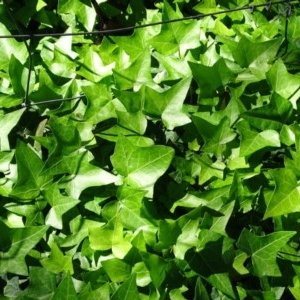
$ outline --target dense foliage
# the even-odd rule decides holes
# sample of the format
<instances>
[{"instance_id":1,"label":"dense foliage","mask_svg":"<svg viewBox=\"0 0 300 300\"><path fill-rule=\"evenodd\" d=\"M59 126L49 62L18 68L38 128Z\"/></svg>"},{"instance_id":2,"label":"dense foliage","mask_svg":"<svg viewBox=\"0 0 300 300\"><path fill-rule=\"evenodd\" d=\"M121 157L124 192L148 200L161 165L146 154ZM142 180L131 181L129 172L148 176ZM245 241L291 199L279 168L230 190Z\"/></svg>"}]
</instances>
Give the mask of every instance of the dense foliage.
<instances>
[{"instance_id":1,"label":"dense foliage","mask_svg":"<svg viewBox=\"0 0 300 300\"><path fill-rule=\"evenodd\" d=\"M79 0L30 0L16 1L0 1L0 34L75 32L117 28L181 18L195 14L208 14L252 4L266 6L205 16L199 20L187 20L126 31L119 35L49 36L27 39L31 57L22 39L2 38L0 42L0 288L0 299L86 299L90 300L125 299L300 299L300 225L300 129L299 125L300 67L300 17L298 7L291 2L268 6L266 1L231 0L183 1L99 1Z\"/></svg>"}]
</instances>

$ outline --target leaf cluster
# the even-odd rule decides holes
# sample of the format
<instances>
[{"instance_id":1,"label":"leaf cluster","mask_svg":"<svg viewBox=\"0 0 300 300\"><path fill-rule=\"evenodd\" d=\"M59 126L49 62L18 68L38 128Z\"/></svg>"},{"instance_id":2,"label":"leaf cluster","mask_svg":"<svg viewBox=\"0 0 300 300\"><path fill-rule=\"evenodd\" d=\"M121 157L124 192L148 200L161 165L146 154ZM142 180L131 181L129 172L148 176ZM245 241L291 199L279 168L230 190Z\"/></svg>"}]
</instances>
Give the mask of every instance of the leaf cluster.
<instances>
[{"instance_id":1,"label":"leaf cluster","mask_svg":"<svg viewBox=\"0 0 300 300\"><path fill-rule=\"evenodd\" d=\"M0 299L150 299L300 299L299 265L300 171L299 85L300 73L298 64L300 56L299 9L295 7L287 23L285 11L290 7L283 3L250 11L244 10L206 16L201 19L162 24L134 30L127 35L111 36L69 36L37 38L29 41L30 56L23 41L2 38L0 48ZM231 0L177 1L97 1L103 21L91 1L71 1L25 0L18 2L5 0L18 24L11 19L5 4L0 0L0 35L7 35L21 31L30 33L59 32L74 33L102 29L104 25L110 28L178 19L191 14L218 12L264 1ZM27 92L30 100L30 107L20 107ZM57 103L46 100L61 99Z\"/></svg>"}]
</instances>

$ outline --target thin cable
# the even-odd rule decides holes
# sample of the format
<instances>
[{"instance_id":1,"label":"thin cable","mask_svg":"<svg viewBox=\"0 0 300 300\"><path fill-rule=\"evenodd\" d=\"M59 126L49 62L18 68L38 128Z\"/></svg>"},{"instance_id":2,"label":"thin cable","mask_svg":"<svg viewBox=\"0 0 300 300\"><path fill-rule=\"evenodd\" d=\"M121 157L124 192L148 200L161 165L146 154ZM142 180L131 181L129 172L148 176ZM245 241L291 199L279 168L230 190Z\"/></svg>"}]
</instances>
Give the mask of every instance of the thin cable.
<instances>
[{"instance_id":1,"label":"thin cable","mask_svg":"<svg viewBox=\"0 0 300 300\"><path fill-rule=\"evenodd\" d=\"M60 99L54 99L42 101L30 103L26 104L27 103L22 103L22 107L29 107L42 105L52 103L60 102L69 101L77 99L80 99L84 97L84 95L81 95L72 97Z\"/></svg>"},{"instance_id":2,"label":"thin cable","mask_svg":"<svg viewBox=\"0 0 300 300\"><path fill-rule=\"evenodd\" d=\"M61 33L45 33L27 34L5 35L1 35L0 38L19 38L24 39L29 38L27 39L46 37L50 37L73 36L80 36L105 35L103 36L126 32L147 27L185 21L190 20L198 20L204 18L204 17L215 16L228 13L245 10L251 10L262 7L266 7L266 9L270 9L270 2L264 4L250 5L245 6L211 13L204 14L200 14L186 17L174 19L155 22L151 23L125 27L124 28L110 29L86 32ZM288 0L281 0L279 1L275 1L271 3L272 5L279 4L284 4ZM299 0L295 0L293 1L289 1L289 4L299 3Z\"/></svg>"},{"instance_id":3,"label":"thin cable","mask_svg":"<svg viewBox=\"0 0 300 300\"><path fill-rule=\"evenodd\" d=\"M27 80L25 93L24 102L22 105L26 106L28 104L29 100L29 92L31 76L31 73L33 65L32 55L30 49L29 45L25 38L22 38L23 41L26 47L29 57L29 64L28 75ZM22 31L18 25L16 20L13 15L6 1L7 0L3 0L4 5L8 13L16 28L20 35L22 35Z\"/></svg>"}]
</instances>

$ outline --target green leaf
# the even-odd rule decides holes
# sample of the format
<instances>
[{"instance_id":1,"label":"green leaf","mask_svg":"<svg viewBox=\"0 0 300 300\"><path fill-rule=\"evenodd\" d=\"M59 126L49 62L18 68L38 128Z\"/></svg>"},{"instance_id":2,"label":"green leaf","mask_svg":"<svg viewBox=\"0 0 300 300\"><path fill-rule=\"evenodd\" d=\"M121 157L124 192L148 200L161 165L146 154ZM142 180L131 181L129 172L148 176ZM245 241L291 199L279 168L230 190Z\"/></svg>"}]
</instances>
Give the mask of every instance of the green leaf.
<instances>
[{"instance_id":1,"label":"green leaf","mask_svg":"<svg viewBox=\"0 0 300 300\"><path fill-rule=\"evenodd\" d=\"M159 177L163 175L169 166L174 154L174 149L164 146L156 145L148 147L138 147L134 145L124 136L120 136L116 144L114 153L111 157L111 161L114 167L119 174L125 177L126 183L135 188L140 188L142 189L152 187Z\"/></svg>"},{"instance_id":2,"label":"green leaf","mask_svg":"<svg viewBox=\"0 0 300 300\"><path fill-rule=\"evenodd\" d=\"M23 142L19 141L16 150L15 154L17 163L18 173L18 177L17 181L12 190L11 196L18 198L22 200L28 199L32 199L36 197L40 194L40 191L47 182L47 177L40 175L40 173L44 165L42 161L36 153L31 147L27 145Z\"/></svg>"},{"instance_id":3,"label":"green leaf","mask_svg":"<svg viewBox=\"0 0 300 300\"><path fill-rule=\"evenodd\" d=\"M135 274L133 274L122 284L112 296L111 300L128 300L135 299L139 300L140 298L136 284L136 278Z\"/></svg>"},{"instance_id":4,"label":"green leaf","mask_svg":"<svg viewBox=\"0 0 300 300\"><path fill-rule=\"evenodd\" d=\"M83 1L75 2L67 0L59 0L58 3L58 13L61 14L70 14L74 15L79 22L84 26L87 31L91 31L93 29L95 21L96 16L96 12L91 4L87 4Z\"/></svg>"},{"instance_id":5,"label":"green leaf","mask_svg":"<svg viewBox=\"0 0 300 300\"><path fill-rule=\"evenodd\" d=\"M113 175L105 170L95 165L91 164L91 161L93 158L90 152L86 151L83 156L75 176L71 176L70 178L66 178L66 189L70 197L77 199L81 195L82 191L89 187L107 185L113 183L117 181L117 177Z\"/></svg>"},{"instance_id":6,"label":"green leaf","mask_svg":"<svg viewBox=\"0 0 300 300\"><path fill-rule=\"evenodd\" d=\"M1 40L0 49L0 64L2 69L6 71L8 71L8 67L10 60L11 55L14 54L17 59L23 64L25 63L28 56L28 53L26 48L23 42L18 42L14 39L3 39ZM0 34L3 35L9 35L11 34L7 29L4 24L4 23L0 22Z\"/></svg>"},{"instance_id":7,"label":"green leaf","mask_svg":"<svg viewBox=\"0 0 300 300\"><path fill-rule=\"evenodd\" d=\"M112 71L115 79L117 88L121 90L125 90L132 89L136 91L140 89L142 85L153 85L152 81L151 70L151 64L150 49L144 51L133 61L131 63L128 67L116 68Z\"/></svg>"},{"instance_id":8,"label":"green leaf","mask_svg":"<svg viewBox=\"0 0 300 300\"><path fill-rule=\"evenodd\" d=\"M20 296L20 299L28 297L37 299L41 298L46 300L47 299L52 299L54 292L56 288L56 275L46 269L39 267L35 267L33 266L29 268L30 284Z\"/></svg>"},{"instance_id":9,"label":"green leaf","mask_svg":"<svg viewBox=\"0 0 300 300\"><path fill-rule=\"evenodd\" d=\"M51 206L51 208L49 212L46 217L45 224L53 227L59 229L63 229L62 216L73 207L77 205L80 201L79 200L64 196L60 193L57 185L53 184L50 188L45 190L44 195L44 196L47 201Z\"/></svg>"},{"instance_id":10,"label":"green leaf","mask_svg":"<svg viewBox=\"0 0 300 300\"><path fill-rule=\"evenodd\" d=\"M283 97L287 99L292 103L294 108L296 108L296 102L298 99L300 94L299 83L299 75L293 75L288 72L282 60L278 59L272 66L266 75L267 80L272 90Z\"/></svg>"},{"instance_id":11,"label":"green leaf","mask_svg":"<svg viewBox=\"0 0 300 300\"><path fill-rule=\"evenodd\" d=\"M29 74L29 69L27 68L12 54L11 57L9 64L9 73L12 86L15 94L19 97L24 97L26 92L27 86L27 82ZM30 76L29 88L28 92L30 93L33 89L35 82L35 74L32 70Z\"/></svg>"},{"instance_id":12,"label":"green leaf","mask_svg":"<svg viewBox=\"0 0 300 300\"><path fill-rule=\"evenodd\" d=\"M97 250L103 251L111 249L114 256L118 258L123 259L124 257L132 247L131 243L124 237L123 226L119 216L117 216L104 226L99 228L100 227L93 227L89 229L89 235L90 245L92 249Z\"/></svg>"},{"instance_id":13,"label":"green leaf","mask_svg":"<svg viewBox=\"0 0 300 300\"><path fill-rule=\"evenodd\" d=\"M192 49L197 48L200 44L199 38L200 32L198 22L193 20L193 21L178 22L168 23L162 25L160 34L154 37L150 40L150 44L159 52L165 55L170 55L179 52L179 56L183 56L188 49ZM182 18L183 16L177 6L175 12L172 8L168 2L164 1L162 21L166 21L174 19Z\"/></svg>"},{"instance_id":14,"label":"green leaf","mask_svg":"<svg viewBox=\"0 0 300 300\"><path fill-rule=\"evenodd\" d=\"M268 70L272 61L275 57L278 51L278 49L282 41L281 38L267 41L260 42L252 41L245 37L242 37L233 53L233 56L237 62L241 67L250 69L250 71L260 79L265 79L265 74Z\"/></svg>"},{"instance_id":15,"label":"green leaf","mask_svg":"<svg viewBox=\"0 0 300 300\"><path fill-rule=\"evenodd\" d=\"M245 120L249 122L250 125L257 129L262 130L272 129L275 130L280 130L284 124L288 123L291 117L292 117L293 109L292 105L289 101L278 94L277 93L273 93L269 104L249 110L245 112L241 115Z\"/></svg>"},{"instance_id":16,"label":"green leaf","mask_svg":"<svg viewBox=\"0 0 300 300\"><path fill-rule=\"evenodd\" d=\"M120 187L117 193L117 197L120 203L119 205L120 209L120 213L121 221L124 227L128 229L135 230L145 225L151 224L148 219L142 216L142 202L146 192L142 190L133 189L125 185Z\"/></svg>"},{"instance_id":17,"label":"green leaf","mask_svg":"<svg viewBox=\"0 0 300 300\"><path fill-rule=\"evenodd\" d=\"M199 237L203 244L205 244L200 251L189 250L186 254L185 258L191 268L210 284L218 290L219 290L231 299L236 299L236 295L229 278L229 266L227 266L223 258L222 249L224 242L224 237L216 233L207 231L201 231Z\"/></svg>"},{"instance_id":18,"label":"green leaf","mask_svg":"<svg viewBox=\"0 0 300 300\"><path fill-rule=\"evenodd\" d=\"M107 274L112 282L119 283L124 281L130 276L131 270L130 265L119 259L115 258L107 260L106 260L102 262L102 266L104 270Z\"/></svg>"},{"instance_id":19,"label":"green leaf","mask_svg":"<svg viewBox=\"0 0 300 300\"><path fill-rule=\"evenodd\" d=\"M276 232L263 236L257 236L251 233L247 229L243 229L243 230L237 242L237 247L247 253L251 258L255 275L260 276L280 276L281 273L276 261L276 257L279 250L288 242L291 237L295 235L295 232L289 231L282 231Z\"/></svg>"},{"instance_id":20,"label":"green leaf","mask_svg":"<svg viewBox=\"0 0 300 300\"><path fill-rule=\"evenodd\" d=\"M51 253L49 257L41 259L40 261L44 268L56 274L58 274L62 272L69 272L73 275L73 270L72 257L67 255L64 255L57 245L54 242L51 246Z\"/></svg>"},{"instance_id":21,"label":"green leaf","mask_svg":"<svg viewBox=\"0 0 300 300\"><path fill-rule=\"evenodd\" d=\"M4 273L8 272L25 276L28 275L28 269L26 264L25 259L31 249L41 240L48 229L48 226L36 226L21 228L12 228L12 229L2 225L1 234L10 238L2 240L1 244L0 261L1 259L0 269L0 273ZM3 224L2 221L0 224Z\"/></svg>"},{"instance_id":22,"label":"green leaf","mask_svg":"<svg viewBox=\"0 0 300 300\"><path fill-rule=\"evenodd\" d=\"M166 261L158 255L149 253L142 253L142 259L150 273L150 276L155 287L159 288L163 282L166 276L166 273L168 269L168 265Z\"/></svg>"},{"instance_id":23,"label":"green leaf","mask_svg":"<svg viewBox=\"0 0 300 300\"><path fill-rule=\"evenodd\" d=\"M10 147L9 143L8 136L11 131L17 124L25 110L25 108L17 110L0 116L0 125L1 129L0 134L0 147L1 151L9 151Z\"/></svg>"},{"instance_id":24,"label":"green leaf","mask_svg":"<svg viewBox=\"0 0 300 300\"><path fill-rule=\"evenodd\" d=\"M271 175L275 182L275 189L265 211L264 219L268 218L282 215L299 211L300 207L299 198L300 194L300 190L297 181L296 177L292 170L287 168L279 169L269 170L270 175Z\"/></svg>"},{"instance_id":25,"label":"green leaf","mask_svg":"<svg viewBox=\"0 0 300 300\"><path fill-rule=\"evenodd\" d=\"M60 283L57 289L56 289L52 299L55 300L76 300L78 299L76 291L69 272L67 272Z\"/></svg>"},{"instance_id":26,"label":"green leaf","mask_svg":"<svg viewBox=\"0 0 300 300\"><path fill-rule=\"evenodd\" d=\"M183 112L183 103L185 99L188 92L190 85L191 81L190 77L182 80L175 85L168 89L164 91L160 92L152 88L146 87L145 94L144 112L148 115L157 117L161 117L163 122L167 129L172 130L176 127L184 125L191 122L186 113Z\"/></svg>"},{"instance_id":27,"label":"green leaf","mask_svg":"<svg viewBox=\"0 0 300 300\"><path fill-rule=\"evenodd\" d=\"M232 71L226 64L224 59L220 58L213 66L207 66L197 63L190 62L189 65L192 71L193 78L195 79L197 83L200 88L200 98L209 98L213 97L218 96L218 94L222 92L227 84L234 79L234 75Z\"/></svg>"},{"instance_id":28,"label":"green leaf","mask_svg":"<svg viewBox=\"0 0 300 300\"><path fill-rule=\"evenodd\" d=\"M248 123L241 121L236 125L238 129L241 133L241 139L240 156L247 156L252 154L259 150L263 149L267 147L280 147L280 139L279 135L277 131L271 129L269 130L265 130L261 132L252 131L249 127Z\"/></svg>"}]
</instances>

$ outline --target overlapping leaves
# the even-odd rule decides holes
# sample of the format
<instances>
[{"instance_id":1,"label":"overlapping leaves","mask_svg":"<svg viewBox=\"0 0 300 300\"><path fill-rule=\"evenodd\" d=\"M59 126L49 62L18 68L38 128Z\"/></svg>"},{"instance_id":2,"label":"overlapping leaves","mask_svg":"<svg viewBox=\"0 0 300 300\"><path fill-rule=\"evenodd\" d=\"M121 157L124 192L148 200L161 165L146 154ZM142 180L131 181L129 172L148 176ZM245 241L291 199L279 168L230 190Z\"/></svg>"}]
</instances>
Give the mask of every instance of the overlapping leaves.
<instances>
[{"instance_id":1,"label":"overlapping leaves","mask_svg":"<svg viewBox=\"0 0 300 300\"><path fill-rule=\"evenodd\" d=\"M164 1L141 8L141 1L99 2L100 9L106 17L104 27L130 25L133 20L142 20L136 13L140 11L145 23L164 20L166 24L135 30L127 35L107 37L74 36L50 37L29 41L34 64L27 92L34 108L19 108L27 89L29 61L25 44L13 39L2 39L0 47L0 233L0 295L10 299L40 298L49 299L260 299L290 298L299 295L299 224L300 132L298 124L299 68L288 69L299 59L297 28L299 24L298 10L293 11L285 36L285 19L280 11L288 8L283 5L267 10L262 7L253 13L246 10L203 17L200 21L167 22L195 12L210 13L229 7L248 5L248 1L203 1L197 5L192 1ZM47 0L28 2L24 7L8 1L23 30L42 32L52 29L69 33L97 29L100 25L91 1L58 1L57 7ZM6 35L16 30L4 6L0 1L0 33ZM56 98L61 99L81 95L77 100L46 103L38 106L34 102Z\"/></svg>"}]
</instances>

